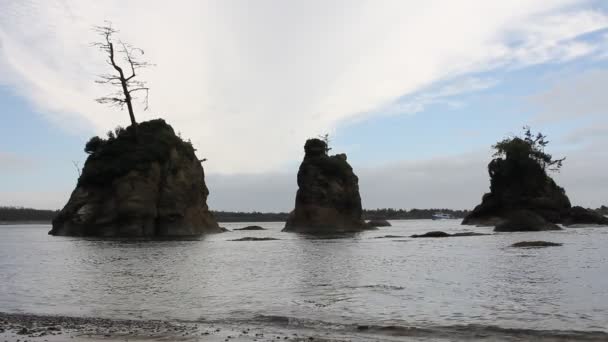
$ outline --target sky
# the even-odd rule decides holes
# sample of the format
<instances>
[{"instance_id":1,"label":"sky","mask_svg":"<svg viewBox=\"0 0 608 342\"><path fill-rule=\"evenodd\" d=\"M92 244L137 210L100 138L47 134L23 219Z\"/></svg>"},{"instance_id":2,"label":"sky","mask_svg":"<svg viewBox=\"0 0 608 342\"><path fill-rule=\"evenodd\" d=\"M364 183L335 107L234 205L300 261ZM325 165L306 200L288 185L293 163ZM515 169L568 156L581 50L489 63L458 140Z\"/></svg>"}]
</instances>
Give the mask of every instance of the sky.
<instances>
[{"instance_id":1,"label":"sky","mask_svg":"<svg viewBox=\"0 0 608 342\"><path fill-rule=\"evenodd\" d=\"M575 204L593 208L608 203L608 95L608 2L600 0L530 0L490 1L458 0L397 1L323 0L299 1L262 0L172 1L0 0L0 204L60 210L75 186L78 170L87 158L82 147L90 137L130 123L127 112L96 103L94 99L112 91L94 82L98 74L110 72L102 54L90 44L98 39L91 27L110 21L121 39L144 50L144 58L155 65L140 74L151 88L148 111L139 102L134 110L139 121L162 117L194 144L205 168L211 210L288 211L294 207L296 176L306 138L330 133L332 152L346 154L358 177L364 208L472 208L490 188L486 167L496 141L520 132L524 124L549 136L548 153L567 158L561 172L553 175Z\"/></svg>"}]
</instances>

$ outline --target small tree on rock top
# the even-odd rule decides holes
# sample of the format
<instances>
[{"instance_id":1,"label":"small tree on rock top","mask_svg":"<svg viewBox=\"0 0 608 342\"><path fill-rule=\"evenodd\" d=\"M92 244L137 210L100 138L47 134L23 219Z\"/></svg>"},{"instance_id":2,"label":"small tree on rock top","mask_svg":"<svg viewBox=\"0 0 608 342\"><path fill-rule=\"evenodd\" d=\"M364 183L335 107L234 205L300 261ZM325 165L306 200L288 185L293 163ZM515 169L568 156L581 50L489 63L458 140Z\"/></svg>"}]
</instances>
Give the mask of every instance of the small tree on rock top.
<instances>
[{"instance_id":1,"label":"small tree on rock top","mask_svg":"<svg viewBox=\"0 0 608 342\"><path fill-rule=\"evenodd\" d=\"M331 149L333 148L329 147L330 143L330 138L328 133L324 133L326 134L320 135L319 134L318 138L323 141L326 145L325 151L327 155Z\"/></svg>"},{"instance_id":2,"label":"small tree on rock top","mask_svg":"<svg viewBox=\"0 0 608 342\"><path fill-rule=\"evenodd\" d=\"M503 139L492 146L496 151L493 156L496 158L504 157L508 159L516 159L521 160L529 158L536 162L545 170L560 172L563 162L567 158L553 159L552 155L545 152L545 148L549 143L546 136L539 132L535 135L528 126L523 126L523 137L517 136Z\"/></svg>"},{"instance_id":3,"label":"small tree on rock top","mask_svg":"<svg viewBox=\"0 0 608 342\"><path fill-rule=\"evenodd\" d=\"M149 89L146 85L146 82L136 79L137 75L137 70L151 65L139 59L144 53L143 50L132 46L119 40L117 41L118 49L116 47L112 36L119 31L112 28L109 22L104 26L98 26L94 28L102 38L102 42L97 42L92 44L108 55L107 63L113 68L113 73L99 75L99 79L95 83L105 84L109 84L118 88L115 92L110 95L95 99L98 103L116 106L122 109L126 106L128 110L133 131L136 136L137 130L137 124L134 113L132 100L136 98L132 95L137 92L141 92L145 93L144 102L145 106L144 110L148 109L148 99ZM122 66L126 65L126 69Z\"/></svg>"}]
</instances>

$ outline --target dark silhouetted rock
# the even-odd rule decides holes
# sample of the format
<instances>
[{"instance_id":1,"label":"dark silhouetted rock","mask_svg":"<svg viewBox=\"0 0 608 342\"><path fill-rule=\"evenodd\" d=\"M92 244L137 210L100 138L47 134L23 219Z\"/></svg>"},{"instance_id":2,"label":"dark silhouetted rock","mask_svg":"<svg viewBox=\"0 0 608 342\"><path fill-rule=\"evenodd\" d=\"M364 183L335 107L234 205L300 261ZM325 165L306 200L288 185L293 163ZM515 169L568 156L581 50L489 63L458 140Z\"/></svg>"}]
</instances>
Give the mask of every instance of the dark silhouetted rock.
<instances>
[{"instance_id":1,"label":"dark silhouetted rock","mask_svg":"<svg viewBox=\"0 0 608 342\"><path fill-rule=\"evenodd\" d=\"M569 210L568 214L564 220L563 219L563 224L567 226L571 226L575 225L579 226L592 225L608 225L608 218L594 211L583 208L579 206L574 206Z\"/></svg>"},{"instance_id":2,"label":"dark silhouetted rock","mask_svg":"<svg viewBox=\"0 0 608 342\"><path fill-rule=\"evenodd\" d=\"M265 230L265 228L259 226L253 225L251 226L247 226L243 228L233 229L236 231L240 231L244 230L244 231L261 230Z\"/></svg>"},{"instance_id":3,"label":"dark silhouetted rock","mask_svg":"<svg viewBox=\"0 0 608 342\"><path fill-rule=\"evenodd\" d=\"M367 222L367 226L370 227L387 227L391 226L390 222L389 222L386 220L371 220Z\"/></svg>"},{"instance_id":4,"label":"dark silhouetted rock","mask_svg":"<svg viewBox=\"0 0 608 342\"><path fill-rule=\"evenodd\" d=\"M560 243L556 243L544 241L522 241L524 242L520 242L512 244L511 247L525 248L528 247L543 247L558 246L562 246L562 244Z\"/></svg>"},{"instance_id":5,"label":"dark silhouetted rock","mask_svg":"<svg viewBox=\"0 0 608 342\"><path fill-rule=\"evenodd\" d=\"M461 233L457 233L451 234L451 237L460 237L477 236L481 236L492 235L490 234L479 233L473 232L459 232Z\"/></svg>"},{"instance_id":6,"label":"dark silhouetted rock","mask_svg":"<svg viewBox=\"0 0 608 342\"><path fill-rule=\"evenodd\" d=\"M392 235L386 235L384 236L373 237L376 239L387 238L403 238L406 236Z\"/></svg>"},{"instance_id":7,"label":"dark silhouetted rock","mask_svg":"<svg viewBox=\"0 0 608 342\"><path fill-rule=\"evenodd\" d=\"M362 210L357 177L348 163L346 155L342 154L327 156L327 145L319 139L309 139L305 145L305 155L297 176L298 189L295 202L295 208L290 214L283 231L307 233L319 233L358 232L369 228L362 219Z\"/></svg>"},{"instance_id":8,"label":"dark silhouetted rock","mask_svg":"<svg viewBox=\"0 0 608 342\"><path fill-rule=\"evenodd\" d=\"M479 233L473 232L463 232L451 234L441 231L432 231L424 234L416 235L412 235L409 237L416 238L433 238L454 237L479 236L490 235L488 234Z\"/></svg>"},{"instance_id":9,"label":"dark silhouetted rock","mask_svg":"<svg viewBox=\"0 0 608 342\"><path fill-rule=\"evenodd\" d=\"M503 221L495 227L495 231L500 232L529 231L561 230L561 228L555 224L547 221L546 219L530 210L515 210L508 213L504 221Z\"/></svg>"},{"instance_id":10,"label":"dark silhouetted rock","mask_svg":"<svg viewBox=\"0 0 608 342\"><path fill-rule=\"evenodd\" d=\"M267 237L260 237L262 238L256 237L244 237L242 238L230 240L228 241L266 241L275 240L279 240L279 239Z\"/></svg>"},{"instance_id":11,"label":"dark silhouetted rock","mask_svg":"<svg viewBox=\"0 0 608 342\"><path fill-rule=\"evenodd\" d=\"M558 186L551 177L547 175L543 160L551 160L549 155L544 154L533 138L527 140L517 137L500 142L499 156L489 163L488 168L490 179L490 192L483 195L481 204L465 217L461 224L469 225L492 226L497 227L497 231L522 231L554 230L560 228L554 224L562 223L567 224L585 223L590 224L608 224L608 220L584 208L573 209L564 189Z\"/></svg>"},{"instance_id":12,"label":"dark silhouetted rock","mask_svg":"<svg viewBox=\"0 0 608 342\"><path fill-rule=\"evenodd\" d=\"M204 180L204 171L189 142L185 142L175 134L172 128L162 120L153 120L138 124L137 139L132 136L132 130L117 130L117 136L112 135L108 140L103 140L89 149L90 155L85 164L77 185L68 202L53 221L53 226L49 234L71 236L132 237L189 236L222 231L208 209L206 201L209 193Z\"/></svg>"},{"instance_id":13,"label":"dark silhouetted rock","mask_svg":"<svg viewBox=\"0 0 608 342\"><path fill-rule=\"evenodd\" d=\"M418 235L417 234L410 236L413 238L434 238L447 237L451 236L450 234L440 231L433 231Z\"/></svg>"}]
</instances>

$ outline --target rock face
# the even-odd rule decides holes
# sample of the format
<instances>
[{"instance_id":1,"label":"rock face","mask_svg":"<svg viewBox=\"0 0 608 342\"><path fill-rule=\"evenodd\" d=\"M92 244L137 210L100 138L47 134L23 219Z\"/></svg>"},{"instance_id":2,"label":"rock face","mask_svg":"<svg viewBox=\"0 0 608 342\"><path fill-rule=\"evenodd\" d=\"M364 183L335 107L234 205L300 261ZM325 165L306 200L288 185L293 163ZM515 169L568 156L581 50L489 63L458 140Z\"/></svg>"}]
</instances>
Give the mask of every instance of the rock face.
<instances>
[{"instance_id":1,"label":"rock face","mask_svg":"<svg viewBox=\"0 0 608 342\"><path fill-rule=\"evenodd\" d=\"M585 225L608 225L608 218L594 211L583 208L579 206L576 206L569 209L568 215L564 218L563 224L567 226L576 225L584 226Z\"/></svg>"},{"instance_id":2,"label":"rock face","mask_svg":"<svg viewBox=\"0 0 608 342\"><path fill-rule=\"evenodd\" d=\"M537 160L530 157L525 153L507 153L504 158L496 158L489 163L488 168L491 181L490 192L483 195L482 202L463 220L462 224L469 225L496 226L496 231L531 231L560 229L556 224L560 223L567 225L580 223L595 224L608 224L608 219L589 210L578 207L572 207L564 189L558 186ZM515 143L525 146L525 142L518 138L513 138Z\"/></svg>"},{"instance_id":3,"label":"rock face","mask_svg":"<svg viewBox=\"0 0 608 342\"><path fill-rule=\"evenodd\" d=\"M548 221L543 217L530 210L515 210L508 213L504 220L495 227L495 231L500 232L527 231L561 230L561 228L555 224Z\"/></svg>"},{"instance_id":4,"label":"rock face","mask_svg":"<svg viewBox=\"0 0 608 342\"><path fill-rule=\"evenodd\" d=\"M367 225L362 218L362 209L357 177L348 163L346 155L342 154L328 156L326 143L318 139L309 139L305 145L305 156L298 173L297 180L299 188L296 195L295 208L290 214L285 226L284 231L311 233L355 232L367 229Z\"/></svg>"},{"instance_id":5,"label":"rock face","mask_svg":"<svg viewBox=\"0 0 608 342\"><path fill-rule=\"evenodd\" d=\"M117 129L115 137L112 133L107 140L93 138L85 148L90 154L83 169L77 185L68 202L53 221L49 234L67 236L140 237L187 236L222 231L208 209L206 202L209 193L204 180L204 170L196 156L192 145L176 136L171 126L159 119L138 124L137 140L132 134L131 130Z\"/></svg>"}]
</instances>

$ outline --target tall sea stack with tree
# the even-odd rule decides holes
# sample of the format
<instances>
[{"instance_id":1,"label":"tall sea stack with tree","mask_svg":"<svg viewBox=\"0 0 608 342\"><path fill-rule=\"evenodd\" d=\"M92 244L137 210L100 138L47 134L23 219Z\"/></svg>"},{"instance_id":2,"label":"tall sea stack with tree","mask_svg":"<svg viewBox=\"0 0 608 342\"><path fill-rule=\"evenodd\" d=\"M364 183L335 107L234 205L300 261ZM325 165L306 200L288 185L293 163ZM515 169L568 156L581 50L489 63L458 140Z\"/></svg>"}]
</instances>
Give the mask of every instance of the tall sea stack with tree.
<instances>
[{"instance_id":1,"label":"tall sea stack with tree","mask_svg":"<svg viewBox=\"0 0 608 342\"><path fill-rule=\"evenodd\" d=\"M549 171L558 172L566 158L557 159L544 151L549 142L542 133L534 134L525 126L523 136L517 136L503 139L493 146L495 150L494 159L489 163L488 168L490 179L490 192L483 195L482 202L463 220L462 224L469 225L495 226L495 231L525 231L556 230L561 229L557 224L571 225L580 224L595 224L608 225L608 219L593 211L578 207L572 207L564 189L558 186L548 174Z\"/></svg>"},{"instance_id":2,"label":"tall sea stack with tree","mask_svg":"<svg viewBox=\"0 0 608 342\"><path fill-rule=\"evenodd\" d=\"M298 188L295 203L295 208L290 214L283 231L307 233L332 233L361 231L368 228L362 218L362 207L358 184L358 178L354 173L352 168L348 163L346 154L329 155L328 137L324 135L323 139L308 139L304 145L305 156L300 166L297 177Z\"/></svg>"},{"instance_id":3,"label":"tall sea stack with tree","mask_svg":"<svg viewBox=\"0 0 608 342\"><path fill-rule=\"evenodd\" d=\"M101 75L97 83L108 84L119 89L114 93L96 100L100 103L128 109L131 125L125 129L120 127L107 133L107 138L92 137L84 148L89 155L81 173L76 187L66 205L53 220L50 234L72 236L126 236L133 237L188 236L221 231L213 216L209 211L206 202L209 192L205 184L203 168L190 141L183 141L164 120L160 119L137 123L135 117L133 103L136 94L143 94L146 108L149 90L145 83L138 79L138 70L149 65L139 59L144 51L112 38L118 32L109 25L96 28L103 41L94 45L107 55L113 73Z\"/></svg>"}]
</instances>

